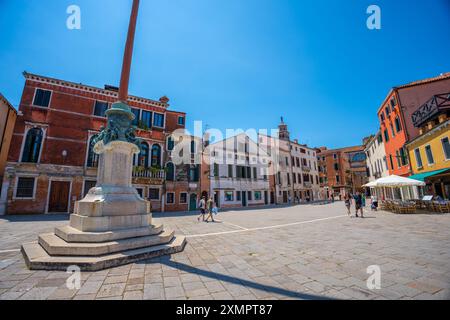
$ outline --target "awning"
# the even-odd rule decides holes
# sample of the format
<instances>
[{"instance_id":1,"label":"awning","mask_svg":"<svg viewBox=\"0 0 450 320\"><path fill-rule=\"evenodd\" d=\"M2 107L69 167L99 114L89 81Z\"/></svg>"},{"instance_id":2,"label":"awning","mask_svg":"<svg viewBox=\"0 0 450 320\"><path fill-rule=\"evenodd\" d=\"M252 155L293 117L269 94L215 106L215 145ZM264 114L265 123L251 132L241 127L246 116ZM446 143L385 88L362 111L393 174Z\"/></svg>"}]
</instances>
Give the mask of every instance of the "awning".
<instances>
[{"instance_id":1,"label":"awning","mask_svg":"<svg viewBox=\"0 0 450 320\"><path fill-rule=\"evenodd\" d=\"M450 171L450 168L445 168L447 169L443 169L427 172L425 172L418 174L413 175L408 178L413 179L421 181L425 181L425 179L430 177L436 175L443 173L447 171Z\"/></svg>"}]
</instances>

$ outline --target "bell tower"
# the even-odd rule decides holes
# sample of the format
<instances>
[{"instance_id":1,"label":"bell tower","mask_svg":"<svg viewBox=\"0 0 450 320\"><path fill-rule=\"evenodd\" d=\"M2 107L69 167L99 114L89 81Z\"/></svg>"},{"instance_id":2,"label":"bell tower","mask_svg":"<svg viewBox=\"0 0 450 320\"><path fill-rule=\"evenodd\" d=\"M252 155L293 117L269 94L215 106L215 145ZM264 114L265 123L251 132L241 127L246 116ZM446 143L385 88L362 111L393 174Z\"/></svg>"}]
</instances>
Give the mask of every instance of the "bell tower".
<instances>
[{"instance_id":1,"label":"bell tower","mask_svg":"<svg viewBox=\"0 0 450 320\"><path fill-rule=\"evenodd\" d=\"M290 139L290 135L288 129L287 124L285 124L284 119L285 118L281 117L281 122L278 127L279 129L279 138L280 140L284 140L289 141Z\"/></svg>"}]
</instances>

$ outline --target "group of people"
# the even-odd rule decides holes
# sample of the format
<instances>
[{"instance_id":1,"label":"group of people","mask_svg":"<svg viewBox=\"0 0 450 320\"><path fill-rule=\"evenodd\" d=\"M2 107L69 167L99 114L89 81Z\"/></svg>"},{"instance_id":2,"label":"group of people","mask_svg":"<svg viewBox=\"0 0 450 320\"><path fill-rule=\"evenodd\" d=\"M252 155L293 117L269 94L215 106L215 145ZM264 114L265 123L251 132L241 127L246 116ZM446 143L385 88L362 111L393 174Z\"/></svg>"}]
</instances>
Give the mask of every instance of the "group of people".
<instances>
[{"instance_id":1,"label":"group of people","mask_svg":"<svg viewBox=\"0 0 450 320\"><path fill-rule=\"evenodd\" d=\"M363 217L364 219L364 214L363 209L366 205L366 197L364 193L357 192L355 195L350 195L352 194L347 193L344 198L344 202L348 212L349 217L351 214L351 209L353 201L354 201L355 205L355 217L359 217L358 213L360 213L362 219ZM376 211L378 207L378 201L376 197L372 195L371 200L371 209Z\"/></svg>"},{"instance_id":2,"label":"group of people","mask_svg":"<svg viewBox=\"0 0 450 320\"><path fill-rule=\"evenodd\" d=\"M203 222L209 222L209 218L213 222L215 222L214 217L214 215L218 213L218 209L211 196L207 201L205 196L203 196L199 202L198 207L200 210L200 214L197 219L199 222L201 218ZM206 215L206 220L205 218Z\"/></svg>"}]
</instances>

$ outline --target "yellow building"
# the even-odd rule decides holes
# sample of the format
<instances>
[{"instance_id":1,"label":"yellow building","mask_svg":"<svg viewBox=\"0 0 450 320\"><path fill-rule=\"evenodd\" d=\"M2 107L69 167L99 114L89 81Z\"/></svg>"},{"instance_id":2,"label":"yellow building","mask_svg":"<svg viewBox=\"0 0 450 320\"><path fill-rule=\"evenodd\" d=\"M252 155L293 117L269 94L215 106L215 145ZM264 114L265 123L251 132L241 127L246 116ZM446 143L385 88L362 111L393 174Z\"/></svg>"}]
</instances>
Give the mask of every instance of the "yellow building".
<instances>
[{"instance_id":1,"label":"yellow building","mask_svg":"<svg viewBox=\"0 0 450 320\"><path fill-rule=\"evenodd\" d=\"M410 156L412 170L414 175L409 177L426 182L425 194L435 195L446 199L450 199L450 119L449 115L450 111L450 94L444 94L435 96L422 106L413 114L412 118L414 125L420 128L420 135L406 145Z\"/></svg>"},{"instance_id":2,"label":"yellow building","mask_svg":"<svg viewBox=\"0 0 450 320\"><path fill-rule=\"evenodd\" d=\"M0 92L0 159L0 190L2 190L3 177L8 155L12 136L17 116L17 112L4 96ZM0 215L4 215L5 211L6 195L6 191L0 195Z\"/></svg>"}]
</instances>

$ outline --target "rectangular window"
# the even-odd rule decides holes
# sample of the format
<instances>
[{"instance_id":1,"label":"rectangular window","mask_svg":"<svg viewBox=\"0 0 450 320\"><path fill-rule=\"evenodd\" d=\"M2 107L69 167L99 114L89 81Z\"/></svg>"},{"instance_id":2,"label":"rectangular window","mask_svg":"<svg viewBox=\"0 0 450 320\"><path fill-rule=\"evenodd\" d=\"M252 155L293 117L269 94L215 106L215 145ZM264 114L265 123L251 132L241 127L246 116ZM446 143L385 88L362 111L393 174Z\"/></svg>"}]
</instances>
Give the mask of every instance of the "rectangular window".
<instances>
[{"instance_id":1,"label":"rectangular window","mask_svg":"<svg viewBox=\"0 0 450 320\"><path fill-rule=\"evenodd\" d=\"M390 157L390 161L391 169L394 170L394 166L393 157L391 153Z\"/></svg>"},{"instance_id":2,"label":"rectangular window","mask_svg":"<svg viewBox=\"0 0 450 320\"><path fill-rule=\"evenodd\" d=\"M444 153L445 159L448 160L450 159L450 146L449 139L450 138L446 137L441 140L441 141Z\"/></svg>"},{"instance_id":3,"label":"rectangular window","mask_svg":"<svg viewBox=\"0 0 450 320\"><path fill-rule=\"evenodd\" d=\"M261 200L262 198L262 196L261 191L255 191L255 200Z\"/></svg>"},{"instance_id":4,"label":"rectangular window","mask_svg":"<svg viewBox=\"0 0 450 320\"><path fill-rule=\"evenodd\" d=\"M255 166L253 169L253 179L256 180L257 180L257 169Z\"/></svg>"},{"instance_id":5,"label":"rectangular window","mask_svg":"<svg viewBox=\"0 0 450 320\"><path fill-rule=\"evenodd\" d=\"M396 117L395 122L395 128L397 133L401 131L402 129L399 117Z\"/></svg>"},{"instance_id":6,"label":"rectangular window","mask_svg":"<svg viewBox=\"0 0 450 320\"><path fill-rule=\"evenodd\" d=\"M131 112L134 114L135 118L132 122L132 125L137 126L139 126L140 118L140 109L132 108L131 107Z\"/></svg>"},{"instance_id":7,"label":"rectangular window","mask_svg":"<svg viewBox=\"0 0 450 320\"><path fill-rule=\"evenodd\" d=\"M404 148L401 148L400 150L400 154L402 166L404 166L408 165L408 158L406 152Z\"/></svg>"},{"instance_id":8,"label":"rectangular window","mask_svg":"<svg viewBox=\"0 0 450 320\"><path fill-rule=\"evenodd\" d=\"M183 192L184 193L180 193L180 204L186 204L187 202L187 193Z\"/></svg>"},{"instance_id":9,"label":"rectangular window","mask_svg":"<svg viewBox=\"0 0 450 320\"><path fill-rule=\"evenodd\" d=\"M102 117L106 117L106 111L107 111L109 106L107 102L96 101L95 103L94 110L94 115L97 116Z\"/></svg>"},{"instance_id":10,"label":"rectangular window","mask_svg":"<svg viewBox=\"0 0 450 320\"><path fill-rule=\"evenodd\" d=\"M164 128L164 114L154 113L154 123L153 121L154 126L161 128Z\"/></svg>"},{"instance_id":11,"label":"rectangular window","mask_svg":"<svg viewBox=\"0 0 450 320\"><path fill-rule=\"evenodd\" d=\"M150 129L152 126L152 112L143 110L142 113L141 123L143 127L143 129Z\"/></svg>"},{"instance_id":12,"label":"rectangular window","mask_svg":"<svg viewBox=\"0 0 450 320\"><path fill-rule=\"evenodd\" d=\"M416 164L418 168L422 168L423 167L423 163L421 158L420 149L418 148L417 147L414 151L416 160Z\"/></svg>"},{"instance_id":13,"label":"rectangular window","mask_svg":"<svg viewBox=\"0 0 450 320\"><path fill-rule=\"evenodd\" d=\"M36 89L35 97L34 98L33 105L43 107L49 107L49 104L51 95L51 91L39 89Z\"/></svg>"},{"instance_id":14,"label":"rectangular window","mask_svg":"<svg viewBox=\"0 0 450 320\"><path fill-rule=\"evenodd\" d=\"M252 191L248 191L248 199L250 202L253 198L253 195Z\"/></svg>"},{"instance_id":15,"label":"rectangular window","mask_svg":"<svg viewBox=\"0 0 450 320\"><path fill-rule=\"evenodd\" d=\"M340 183L340 177L338 174L336 177L336 183Z\"/></svg>"},{"instance_id":16,"label":"rectangular window","mask_svg":"<svg viewBox=\"0 0 450 320\"><path fill-rule=\"evenodd\" d=\"M86 180L84 183L84 192L83 197L85 197L88 193L90 190L91 189L95 187L96 185L96 181L90 180Z\"/></svg>"},{"instance_id":17,"label":"rectangular window","mask_svg":"<svg viewBox=\"0 0 450 320\"><path fill-rule=\"evenodd\" d=\"M178 125L185 125L185 118L180 116L179 118L178 116Z\"/></svg>"},{"instance_id":18,"label":"rectangular window","mask_svg":"<svg viewBox=\"0 0 450 320\"><path fill-rule=\"evenodd\" d=\"M432 146L429 145L425 146L425 151L428 163L430 165L434 164L434 160L432 152L431 147Z\"/></svg>"},{"instance_id":19,"label":"rectangular window","mask_svg":"<svg viewBox=\"0 0 450 320\"><path fill-rule=\"evenodd\" d=\"M236 193L236 197L237 201L241 201L241 191L237 191Z\"/></svg>"},{"instance_id":20,"label":"rectangular window","mask_svg":"<svg viewBox=\"0 0 450 320\"><path fill-rule=\"evenodd\" d=\"M339 170L339 166L338 163L335 163L334 166L334 170L337 171Z\"/></svg>"},{"instance_id":21,"label":"rectangular window","mask_svg":"<svg viewBox=\"0 0 450 320\"><path fill-rule=\"evenodd\" d=\"M229 202L234 201L234 192L232 191L226 191L225 194L225 201Z\"/></svg>"},{"instance_id":22,"label":"rectangular window","mask_svg":"<svg viewBox=\"0 0 450 320\"><path fill-rule=\"evenodd\" d=\"M214 163L214 173L213 171L214 177L218 177L219 175L219 165L216 163Z\"/></svg>"},{"instance_id":23,"label":"rectangular window","mask_svg":"<svg viewBox=\"0 0 450 320\"><path fill-rule=\"evenodd\" d=\"M172 192L168 193L167 192L167 196L166 203L169 204L173 204L175 203L174 199L175 201L175 194Z\"/></svg>"},{"instance_id":24,"label":"rectangular window","mask_svg":"<svg viewBox=\"0 0 450 320\"><path fill-rule=\"evenodd\" d=\"M397 164L399 168L402 166L401 161L401 159L399 151L397 149L396 154Z\"/></svg>"},{"instance_id":25,"label":"rectangular window","mask_svg":"<svg viewBox=\"0 0 450 320\"><path fill-rule=\"evenodd\" d=\"M34 193L35 179L34 177L19 177L17 183L16 198L27 198L31 199L34 197Z\"/></svg>"},{"instance_id":26,"label":"rectangular window","mask_svg":"<svg viewBox=\"0 0 450 320\"><path fill-rule=\"evenodd\" d=\"M149 199L152 200L158 200L160 199L159 190L160 189L154 188L150 188L149 191Z\"/></svg>"},{"instance_id":27,"label":"rectangular window","mask_svg":"<svg viewBox=\"0 0 450 320\"><path fill-rule=\"evenodd\" d=\"M388 131L386 128L384 131L384 136L385 142L388 142L389 140L389 136Z\"/></svg>"},{"instance_id":28,"label":"rectangular window","mask_svg":"<svg viewBox=\"0 0 450 320\"><path fill-rule=\"evenodd\" d=\"M228 165L228 176L229 178L233 178L233 165Z\"/></svg>"}]
</instances>

